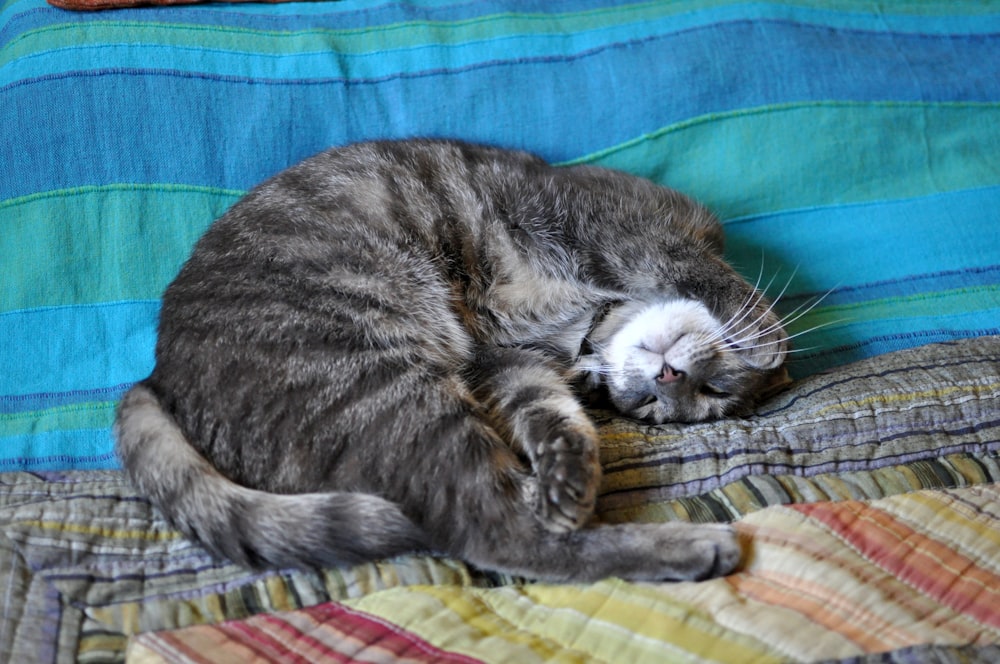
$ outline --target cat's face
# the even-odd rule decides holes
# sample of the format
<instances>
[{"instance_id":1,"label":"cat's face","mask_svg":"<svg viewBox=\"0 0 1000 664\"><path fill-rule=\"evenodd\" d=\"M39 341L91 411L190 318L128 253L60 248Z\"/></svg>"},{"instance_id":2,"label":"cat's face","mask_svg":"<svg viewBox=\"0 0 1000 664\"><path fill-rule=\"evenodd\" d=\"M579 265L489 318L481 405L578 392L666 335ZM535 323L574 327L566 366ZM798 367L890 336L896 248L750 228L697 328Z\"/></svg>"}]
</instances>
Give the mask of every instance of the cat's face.
<instances>
[{"instance_id":1,"label":"cat's face","mask_svg":"<svg viewBox=\"0 0 1000 664\"><path fill-rule=\"evenodd\" d=\"M787 350L787 337L777 317L762 299L728 320L720 321L699 301L679 298L650 303L628 303L613 309L592 333L595 355L580 365L605 386L614 407L627 416L654 423L703 421L737 413L747 408L784 374L782 366Z\"/></svg>"}]
</instances>

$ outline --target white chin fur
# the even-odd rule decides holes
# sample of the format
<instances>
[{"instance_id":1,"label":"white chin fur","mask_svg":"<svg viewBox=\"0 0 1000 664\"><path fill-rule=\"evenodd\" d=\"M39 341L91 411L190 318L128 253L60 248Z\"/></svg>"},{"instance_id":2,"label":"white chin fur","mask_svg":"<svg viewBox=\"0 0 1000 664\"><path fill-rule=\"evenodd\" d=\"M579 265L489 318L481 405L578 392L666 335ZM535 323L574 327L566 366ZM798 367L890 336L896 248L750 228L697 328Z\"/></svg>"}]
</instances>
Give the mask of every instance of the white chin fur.
<instances>
[{"instance_id":1,"label":"white chin fur","mask_svg":"<svg viewBox=\"0 0 1000 664\"><path fill-rule=\"evenodd\" d=\"M605 342L603 357L605 363L615 369L611 373L613 382L626 380L624 374L642 373L652 379L660 372L665 362L679 371L687 371L690 363L696 359L692 355L696 347L704 350L705 341L719 335L720 325L703 304L694 300L678 299L646 305L631 316L628 321Z\"/></svg>"}]
</instances>

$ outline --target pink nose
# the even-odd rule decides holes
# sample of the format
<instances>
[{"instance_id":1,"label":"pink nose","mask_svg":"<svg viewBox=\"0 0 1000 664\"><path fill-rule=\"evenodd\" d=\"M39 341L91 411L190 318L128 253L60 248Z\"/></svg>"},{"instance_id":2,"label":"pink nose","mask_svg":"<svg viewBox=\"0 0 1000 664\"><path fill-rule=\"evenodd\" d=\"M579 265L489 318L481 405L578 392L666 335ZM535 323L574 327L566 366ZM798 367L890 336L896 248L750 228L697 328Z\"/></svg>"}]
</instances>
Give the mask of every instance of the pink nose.
<instances>
[{"instance_id":1,"label":"pink nose","mask_svg":"<svg viewBox=\"0 0 1000 664\"><path fill-rule=\"evenodd\" d=\"M675 369L668 364L664 364L662 372L656 379L658 383L670 383L680 379L684 376L684 372Z\"/></svg>"}]
</instances>

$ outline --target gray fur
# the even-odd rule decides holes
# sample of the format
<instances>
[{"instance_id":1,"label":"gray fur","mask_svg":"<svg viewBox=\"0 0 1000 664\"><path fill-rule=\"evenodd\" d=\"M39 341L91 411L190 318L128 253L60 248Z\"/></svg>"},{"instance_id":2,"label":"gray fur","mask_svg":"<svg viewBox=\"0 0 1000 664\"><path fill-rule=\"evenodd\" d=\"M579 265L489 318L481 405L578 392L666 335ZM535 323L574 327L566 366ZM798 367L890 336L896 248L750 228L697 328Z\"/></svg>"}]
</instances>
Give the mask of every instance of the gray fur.
<instances>
[{"instance_id":1,"label":"gray fur","mask_svg":"<svg viewBox=\"0 0 1000 664\"><path fill-rule=\"evenodd\" d=\"M786 334L763 298L721 259L722 229L709 212L683 195L628 175L595 167L553 168L526 154L442 140L358 144L321 153L255 188L210 228L164 296L154 372L125 396L116 419L117 451L134 482L174 524L218 555L253 566L332 566L423 550L447 553L481 567L550 580L588 580L613 575L634 579L699 579L730 572L740 559L735 537L729 527L681 524L599 526L591 521L599 483L598 436L572 388L603 391L624 414L654 422L718 417L747 408L784 360Z\"/></svg>"}]
</instances>

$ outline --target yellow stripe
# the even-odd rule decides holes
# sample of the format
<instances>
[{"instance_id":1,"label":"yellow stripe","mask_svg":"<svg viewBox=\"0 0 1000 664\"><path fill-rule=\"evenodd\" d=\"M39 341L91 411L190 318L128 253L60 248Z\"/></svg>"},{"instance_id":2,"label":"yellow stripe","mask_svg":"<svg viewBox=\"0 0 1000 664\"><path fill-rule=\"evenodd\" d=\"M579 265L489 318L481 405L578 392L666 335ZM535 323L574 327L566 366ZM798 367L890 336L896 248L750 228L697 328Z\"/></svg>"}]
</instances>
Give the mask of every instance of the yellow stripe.
<instances>
[{"instance_id":1,"label":"yellow stripe","mask_svg":"<svg viewBox=\"0 0 1000 664\"><path fill-rule=\"evenodd\" d=\"M957 501L951 493L934 491L920 491L908 495L906 500L887 500L877 503L879 508L919 532L941 542L973 559L986 560L990 554L1000 550L1000 536L999 519L985 511L978 511L967 503ZM968 490L963 495L966 501L975 505L995 501L997 496L991 496L987 499Z\"/></svg>"},{"instance_id":2,"label":"yellow stripe","mask_svg":"<svg viewBox=\"0 0 1000 664\"><path fill-rule=\"evenodd\" d=\"M281 611L287 611L299 608L292 600L284 577L276 575L269 576L264 579L264 584L266 591L266 596L272 610Z\"/></svg>"},{"instance_id":3,"label":"yellow stripe","mask_svg":"<svg viewBox=\"0 0 1000 664\"><path fill-rule=\"evenodd\" d=\"M25 525L45 530L93 535L114 539L138 539L150 541L167 541L183 539L183 535L177 531L167 530L129 530L79 524L57 521L33 520L21 522Z\"/></svg>"},{"instance_id":4,"label":"yellow stripe","mask_svg":"<svg viewBox=\"0 0 1000 664\"><path fill-rule=\"evenodd\" d=\"M520 626L512 625L498 617L472 588L456 586L415 586L407 588L391 589L342 602L347 605L385 619L419 636L436 647L491 661L509 661L522 663L553 661L574 662L583 660L577 655L543 639Z\"/></svg>"},{"instance_id":5,"label":"yellow stripe","mask_svg":"<svg viewBox=\"0 0 1000 664\"><path fill-rule=\"evenodd\" d=\"M992 383L985 385L947 386L921 391L901 393L881 393L866 398L839 402L820 409L814 412L821 414L832 412L851 412L857 407L914 401L920 399L942 399L959 394L969 394L979 398L996 396L1000 383Z\"/></svg>"},{"instance_id":6,"label":"yellow stripe","mask_svg":"<svg viewBox=\"0 0 1000 664\"><path fill-rule=\"evenodd\" d=\"M732 592L724 578L701 583L653 585L632 584L614 578L594 584L582 586L530 585L518 590L551 613L544 622L529 623L532 629L550 631L556 628L573 629L575 646L610 661L659 662L675 659L695 659L706 662L762 662L781 661L782 657L770 647L748 634L741 634L728 629L714 619L704 607L710 605L724 606ZM685 587L694 593L698 603L681 602L675 596L675 590Z\"/></svg>"},{"instance_id":7,"label":"yellow stripe","mask_svg":"<svg viewBox=\"0 0 1000 664\"><path fill-rule=\"evenodd\" d=\"M908 607L914 600L920 608L928 608L922 598L898 589L902 584L882 574L884 583L898 590L896 595L886 595L893 600L872 605L865 595L879 584L862 582L858 577L859 569L873 568L858 553L846 547L804 515L794 510L778 507L758 512L741 522L740 528L752 543L744 570L730 579L738 599L726 617L734 629L753 633L770 642L779 643L796 660L815 660L815 647L822 642L824 655L832 659L863 654L857 640L868 638L867 625L860 624L862 611L870 611L880 624L876 636L891 641L885 647L901 647L914 627L900 603ZM826 616L826 620L818 621L817 610Z\"/></svg>"}]
</instances>

